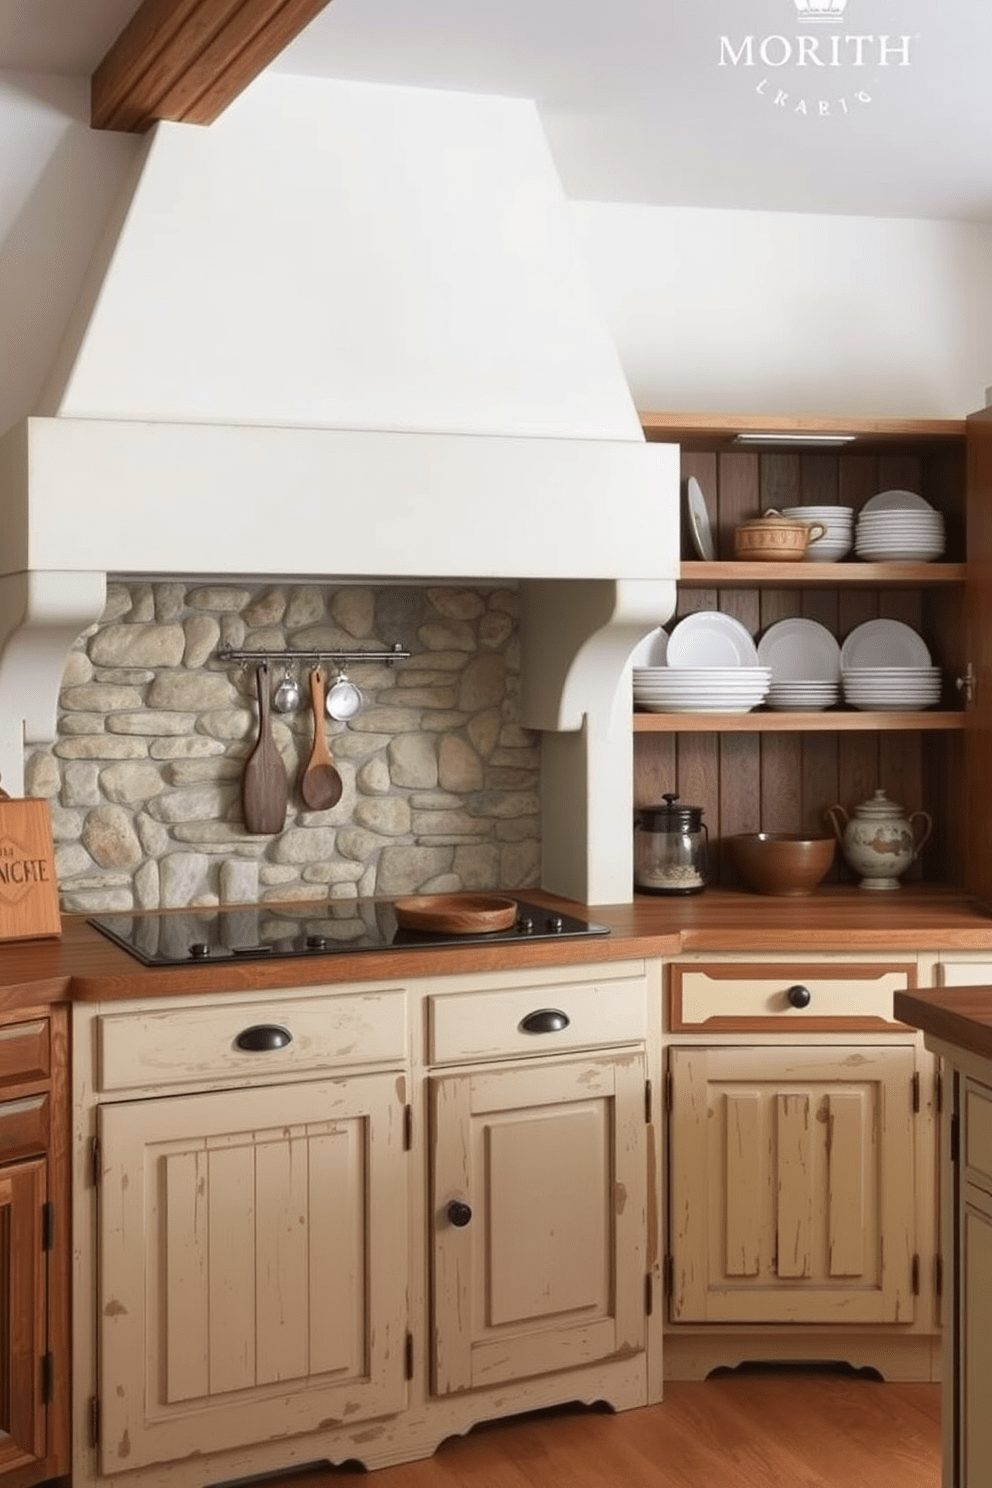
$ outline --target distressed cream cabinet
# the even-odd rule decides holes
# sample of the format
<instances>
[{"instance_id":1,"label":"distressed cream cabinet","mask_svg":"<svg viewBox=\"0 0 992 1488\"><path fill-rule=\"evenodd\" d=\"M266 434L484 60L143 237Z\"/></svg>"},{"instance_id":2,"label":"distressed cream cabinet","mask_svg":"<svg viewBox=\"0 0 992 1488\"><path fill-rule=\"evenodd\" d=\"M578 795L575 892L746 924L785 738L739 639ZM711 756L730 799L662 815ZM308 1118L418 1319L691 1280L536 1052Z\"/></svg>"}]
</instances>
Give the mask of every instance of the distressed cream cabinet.
<instances>
[{"instance_id":1,"label":"distressed cream cabinet","mask_svg":"<svg viewBox=\"0 0 992 1488\"><path fill-rule=\"evenodd\" d=\"M191 1459L201 1486L324 1460L383 1465L430 1454L443 1438L485 1419L574 1399L605 1400L622 1409L661 1396L660 1346L650 1372L648 1339L660 1344L661 1315L649 1316L649 1292L660 1277L657 1127L660 967L640 961L355 986L74 1006L76 1246L74 1483L188 1488Z\"/></svg>"},{"instance_id":2,"label":"distressed cream cabinet","mask_svg":"<svg viewBox=\"0 0 992 1488\"><path fill-rule=\"evenodd\" d=\"M751 1358L836 1358L875 1367L891 1378L932 1378L935 1365L937 1240L935 1222L934 1071L919 1036L893 1019L892 994L917 984L917 958L831 956L818 959L685 957L669 966L666 1005L669 1226L669 1329L666 1335L666 1374L698 1378L714 1367Z\"/></svg>"}]
</instances>

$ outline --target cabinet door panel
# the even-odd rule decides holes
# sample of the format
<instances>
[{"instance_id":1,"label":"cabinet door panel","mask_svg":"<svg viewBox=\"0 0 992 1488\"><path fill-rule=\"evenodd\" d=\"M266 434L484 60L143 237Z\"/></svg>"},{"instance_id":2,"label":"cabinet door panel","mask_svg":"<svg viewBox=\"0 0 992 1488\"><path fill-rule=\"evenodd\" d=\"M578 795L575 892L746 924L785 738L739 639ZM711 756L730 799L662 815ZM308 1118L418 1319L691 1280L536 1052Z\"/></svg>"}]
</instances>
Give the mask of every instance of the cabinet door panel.
<instances>
[{"instance_id":1,"label":"cabinet door panel","mask_svg":"<svg viewBox=\"0 0 992 1488\"><path fill-rule=\"evenodd\" d=\"M41 1231L42 1207L47 1199L46 1162L42 1159L0 1169L0 1475L42 1460L46 1454L46 1411L42 1400L41 1360L47 1346L47 1303Z\"/></svg>"},{"instance_id":2,"label":"cabinet door panel","mask_svg":"<svg viewBox=\"0 0 992 1488\"><path fill-rule=\"evenodd\" d=\"M912 1274L914 1194L912 1104L913 1048L900 1046L863 1049L674 1048L669 1052L674 1101L669 1125L673 1271L672 1320L678 1322L911 1322L913 1317Z\"/></svg>"},{"instance_id":3,"label":"cabinet door panel","mask_svg":"<svg viewBox=\"0 0 992 1488\"><path fill-rule=\"evenodd\" d=\"M168 1098L104 1107L100 1114L102 1165L100 1198L102 1471L112 1472L316 1428L324 1419L373 1417L403 1408L406 1392L403 1361L406 1324L406 1165L402 1136L402 1080L393 1073L256 1090Z\"/></svg>"},{"instance_id":4,"label":"cabinet door panel","mask_svg":"<svg viewBox=\"0 0 992 1488\"><path fill-rule=\"evenodd\" d=\"M433 1294L434 1323L433 1386L439 1394L527 1377L641 1349L644 1345L644 1258L647 1200L643 1056L608 1056L439 1076L431 1081L432 1112L434 1245ZM469 1206L472 1216L462 1226L448 1218L452 1201Z\"/></svg>"}]
</instances>

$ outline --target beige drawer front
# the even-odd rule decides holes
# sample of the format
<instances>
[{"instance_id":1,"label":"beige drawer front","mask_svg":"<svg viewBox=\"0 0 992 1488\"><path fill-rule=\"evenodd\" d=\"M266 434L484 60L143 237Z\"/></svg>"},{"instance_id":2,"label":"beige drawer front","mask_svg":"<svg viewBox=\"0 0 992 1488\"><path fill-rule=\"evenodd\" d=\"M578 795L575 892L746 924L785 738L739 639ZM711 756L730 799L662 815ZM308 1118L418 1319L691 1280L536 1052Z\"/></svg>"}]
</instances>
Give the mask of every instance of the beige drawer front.
<instances>
[{"instance_id":1,"label":"beige drawer front","mask_svg":"<svg viewBox=\"0 0 992 1488\"><path fill-rule=\"evenodd\" d=\"M576 984L567 983L430 996L429 1003L429 1059L436 1064L524 1055L545 1055L567 1050L644 1041L647 1029L647 980L643 977L622 980L612 979Z\"/></svg>"},{"instance_id":2,"label":"beige drawer front","mask_svg":"<svg viewBox=\"0 0 992 1488\"><path fill-rule=\"evenodd\" d=\"M992 985L992 962L987 960L975 962L941 962L938 969L938 984L947 987L955 987L977 985L985 986Z\"/></svg>"},{"instance_id":3,"label":"beige drawer front","mask_svg":"<svg viewBox=\"0 0 992 1488\"><path fill-rule=\"evenodd\" d=\"M739 963L685 966L673 965L670 969L668 1012L671 1031L777 1031L793 1034L802 1027L811 1031L866 1031L903 1026L893 1017L893 993L916 986L916 963L879 965L828 963L781 965ZM804 989L810 996L806 1002L803 993L792 989Z\"/></svg>"},{"instance_id":4,"label":"beige drawer front","mask_svg":"<svg viewBox=\"0 0 992 1488\"><path fill-rule=\"evenodd\" d=\"M967 1076L964 1081L963 1104L963 1152L966 1181L992 1193L992 1090Z\"/></svg>"},{"instance_id":5,"label":"beige drawer front","mask_svg":"<svg viewBox=\"0 0 992 1488\"><path fill-rule=\"evenodd\" d=\"M401 989L267 1003L225 1003L155 1012L101 1014L98 1023L98 1088L107 1092L203 1081L243 1081L247 1078L387 1062L402 1062L406 1055L406 993ZM271 1026L288 1031L291 1040L281 1048L244 1050L235 1041L247 1031Z\"/></svg>"}]
</instances>

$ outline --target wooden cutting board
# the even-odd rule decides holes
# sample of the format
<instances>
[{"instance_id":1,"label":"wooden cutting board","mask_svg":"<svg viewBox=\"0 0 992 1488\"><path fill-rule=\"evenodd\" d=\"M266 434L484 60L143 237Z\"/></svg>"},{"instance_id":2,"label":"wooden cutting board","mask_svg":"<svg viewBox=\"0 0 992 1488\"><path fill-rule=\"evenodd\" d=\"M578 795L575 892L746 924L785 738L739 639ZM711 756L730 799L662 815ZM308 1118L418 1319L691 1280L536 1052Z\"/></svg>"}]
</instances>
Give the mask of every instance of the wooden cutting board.
<instances>
[{"instance_id":1,"label":"wooden cutting board","mask_svg":"<svg viewBox=\"0 0 992 1488\"><path fill-rule=\"evenodd\" d=\"M50 813L45 800L11 799L4 795L0 802L0 941L61 935L62 930L54 860Z\"/></svg>"}]
</instances>

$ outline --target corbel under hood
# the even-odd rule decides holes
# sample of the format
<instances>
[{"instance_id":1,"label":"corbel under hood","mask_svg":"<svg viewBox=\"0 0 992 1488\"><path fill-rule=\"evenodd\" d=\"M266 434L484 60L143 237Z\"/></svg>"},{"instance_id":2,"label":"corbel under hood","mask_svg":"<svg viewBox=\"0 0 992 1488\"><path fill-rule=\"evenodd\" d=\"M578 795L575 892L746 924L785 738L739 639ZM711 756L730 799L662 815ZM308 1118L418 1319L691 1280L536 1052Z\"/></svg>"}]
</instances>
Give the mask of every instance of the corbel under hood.
<instances>
[{"instance_id":1,"label":"corbel under hood","mask_svg":"<svg viewBox=\"0 0 992 1488\"><path fill-rule=\"evenodd\" d=\"M620 365L569 233L568 210L532 103L516 100L268 75L258 80L211 129L161 123L148 136L90 275L39 411L0 440L0 476L5 528L0 576L0 771L9 790L21 789L24 744L53 739L59 685L68 646L102 611L107 575L253 578L524 581L524 723L575 735L559 777L584 793L581 866L570 842L546 886L598 900L629 897L629 859L606 823L618 810L629 841L630 784L627 661L635 641L672 612L677 561L677 450L646 443Z\"/></svg>"}]
</instances>

